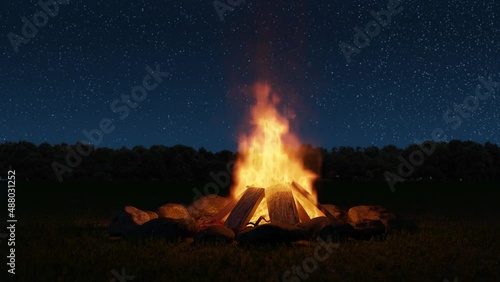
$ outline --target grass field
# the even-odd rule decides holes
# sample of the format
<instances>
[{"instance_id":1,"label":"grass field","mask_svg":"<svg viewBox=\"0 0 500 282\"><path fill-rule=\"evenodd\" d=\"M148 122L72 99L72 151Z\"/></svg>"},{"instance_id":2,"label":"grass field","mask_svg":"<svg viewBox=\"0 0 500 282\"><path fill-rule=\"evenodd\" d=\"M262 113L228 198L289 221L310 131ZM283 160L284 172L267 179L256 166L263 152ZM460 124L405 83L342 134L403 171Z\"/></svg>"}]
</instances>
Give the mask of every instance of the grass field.
<instances>
[{"instance_id":1,"label":"grass field","mask_svg":"<svg viewBox=\"0 0 500 282\"><path fill-rule=\"evenodd\" d=\"M109 241L104 227L123 205L132 205L145 210L153 210L167 202L189 204L195 195L193 189L203 190L204 183L120 182L79 183L17 182L16 211L18 220L16 232L16 278L6 274L7 243L1 238L0 251L3 267L2 281L26 281L30 282L51 281L121 281L112 275L113 270L131 275L127 281L281 281L283 273L313 255L316 243L300 243L289 246L260 246L243 248L236 245L222 246L193 246L188 243L173 244L151 239L144 242L130 241ZM306 281L423 281L454 281L455 276L460 281L500 281L500 258L499 183L450 183L422 182L401 184L393 194L385 183L321 181L317 185L320 202L340 205L345 208L360 204L379 204L394 210L404 216L415 220L421 230L415 234L403 233L391 234L386 240L352 241L342 244L308 276ZM227 194L227 190L221 189L221 195Z\"/></svg>"}]
</instances>

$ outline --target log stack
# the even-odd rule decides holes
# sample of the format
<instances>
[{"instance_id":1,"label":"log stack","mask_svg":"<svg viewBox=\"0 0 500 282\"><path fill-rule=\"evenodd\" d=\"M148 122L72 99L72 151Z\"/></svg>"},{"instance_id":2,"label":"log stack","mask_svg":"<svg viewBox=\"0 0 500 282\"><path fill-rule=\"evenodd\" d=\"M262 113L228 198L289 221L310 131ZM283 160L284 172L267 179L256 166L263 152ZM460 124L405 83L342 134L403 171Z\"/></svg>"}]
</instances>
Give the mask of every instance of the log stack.
<instances>
[{"instance_id":1,"label":"log stack","mask_svg":"<svg viewBox=\"0 0 500 282\"><path fill-rule=\"evenodd\" d=\"M245 228L261 203L267 205L269 220L263 218L266 222L277 223L282 223L290 225L294 225L316 217L325 216L324 211L313 196L297 183L294 182L290 183L279 183L266 188L249 187L238 197L234 199L216 215L214 216L213 221L225 221L225 225L234 231L237 232ZM252 225L258 225L258 221Z\"/></svg>"}]
</instances>

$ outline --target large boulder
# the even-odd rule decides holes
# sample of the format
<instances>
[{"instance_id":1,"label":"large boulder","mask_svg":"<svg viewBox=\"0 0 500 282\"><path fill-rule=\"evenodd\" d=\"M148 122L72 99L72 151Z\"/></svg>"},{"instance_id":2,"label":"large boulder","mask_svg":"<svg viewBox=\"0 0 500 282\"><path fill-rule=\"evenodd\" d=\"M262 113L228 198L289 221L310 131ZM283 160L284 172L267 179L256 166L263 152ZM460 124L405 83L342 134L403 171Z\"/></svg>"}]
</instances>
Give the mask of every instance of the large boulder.
<instances>
[{"instance_id":1,"label":"large boulder","mask_svg":"<svg viewBox=\"0 0 500 282\"><path fill-rule=\"evenodd\" d=\"M201 198L195 201L187 208L191 216L201 223L208 221L230 202L232 200L213 194L206 196Z\"/></svg>"},{"instance_id":2,"label":"large boulder","mask_svg":"<svg viewBox=\"0 0 500 282\"><path fill-rule=\"evenodd\" d=\"M139 227L133 231L127 234L127 238L138 238L142 239L151 238L159 238L164 239L168 241L175 241L186 238L191 237L198 232L198 224L194 221L190 219L157 218L149 221Z\"/></svg>"},{"instance_id":3,"label":"large boulder","mask_svg":"<svg viewBox=\"0 0 500 282\"><path fill-rule=\"evenodd\" d=\"M349 221L355 225L366 220L380 220L383 218L389 218L396 217L395 214L391 213L381 206L361 205L359 206L355 206L349 209L348 213L348 217Z\"/></svg>"},{"instance_id":4,"label":"large boulder","mask_svg":"<svg viewBox=\"0 0 500 282\"><path fill-rule=\"evenodd\" d=\"M195 235L194 240L195 243L230 243L234 241L235 237L235 233L231 229L226 226L220 225L211 225L202 229Z\"/></svg>"},{"instance_id":5,"label":"large boulder","mask_svg":"<svg viewBox=\"0 0 500 282\"><path fill-rule=\"evenodd\" d=\"M305 221L297 224L297 227L301 228L307 232L308 233L316 232L317 231L326 225L331 224L335 221L327 217L323 216L320 217L318 217L311 219Z\"/></svg>"},{"instance_id":6,"label":"large boulder","mask_svg":"<svg viewBox=\"0 0 500 282\"><path fill-rule=\"evenodd\" d=\"M355 229L349 224L344 222L340 222L334 224L326 225L322 228L318 234L318 237L324 240L329 240L344 241L351 237L355 234Z\"/></svg>"},{"instance_id":7,"label":"large boulder","mask_svg":"<svg viewBox=\"0 0 500 282\"><path fill-rule=\"evenodd\" d=\"M153 219L159 218L158 214L152 211L144 211L149 215L151 221Z\"/></svg>"},{"instance_id":8,"label":"large boulder","mask_svg":"<svg viewBox=\"0 0 500 282\"><path fill-rule=\"evenodd\" d=\"M179 204L174 204L170 203L162 206L158 208L157 213L158 217L160 218L181 219L189 219L191 218L189 213L187 209L183 206Z\"/></svg>"},{"instance_id":9,"label":"large boulder","mask_svg":"<svg viewBox=\"0 0 500 282\"><path fill-rule=\"evenodd\" d=\"M145 212L132 206L126 206L116 214L107 228L108 233L113 236L121 236L126 234L136 229L143 224L149 221L150 217L147 212Z\"/></svg>"},{"instance_id":10,"label":"large boulder","mask_svg":"<svg viewBox=\"0 0 500 282\"><path fill-rule=\"evenodd\" d=\"M306 239L305 232L304 230L298 227L291 225L280 223L273 223L267 224L260 225L256 227L248 228L244 230L237 234L236 239L238 243L243 245L252 244L268 244L289 243L297 241Z\"/></svg>"},{"instance_id":11,"label":"large boulder","mask_svg":"<svg viewBox=\"0 0 500 282\"><path fill-rule=\"evenodd\" d=\"M344 240L353 235L354 229L351 225L342 221L338 220L333 220L327 217L318 217L303 222L296 225L300 228L305 232L307 239L311 240L315 240L319 237L324 240L331 239L340 240Z\"/></svg>"},{"instance_id":12,"label":"large boulder","mask_svg":"<svg viewBox=\"0 0 500 282\"><path fill-rule=\"evenodd\" d=\"M348 211L348 220L353 226L366 224L365 221L380 221L384 226L386 231L389 232L396 230L407 229L413 231L417 229L417 226L412 222L408 220L403 219L394 213L380 206L361 205L353 207Z\"/></svg>"}]
</instances>

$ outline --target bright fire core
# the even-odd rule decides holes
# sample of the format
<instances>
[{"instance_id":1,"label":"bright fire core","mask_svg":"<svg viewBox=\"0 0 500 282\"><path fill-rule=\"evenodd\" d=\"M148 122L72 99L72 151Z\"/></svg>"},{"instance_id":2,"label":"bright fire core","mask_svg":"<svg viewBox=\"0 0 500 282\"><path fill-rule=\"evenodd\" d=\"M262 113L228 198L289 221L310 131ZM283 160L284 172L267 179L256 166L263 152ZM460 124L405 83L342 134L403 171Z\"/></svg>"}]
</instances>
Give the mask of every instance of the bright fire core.
<instances>
[{"instance_id":1,"label":"bright fire core","mask_svg":"<svg viewBox=\"0 0 500 282\"><path fill-rule=\"evenodd\" d=\"M255 89L256 103L251 110L251 124L253 128L251 134L241 136L239 146L240 156L235 166L235 183L232 189L232 196L236 197L242 194L247 186L265 188L280 183L290 183L294 181L302 186L316 199L316 194L313 188L313 182L317 176L312 172L304 168L302 157L299 153L298 147L300 144L298 140L289 130L289 122L276 108L279 102L278 97L272 93L269 84L256 84ZM262 215L268 218L267 205L264 200L254 214L253 221Z\"/></svg>"}]
</instances>

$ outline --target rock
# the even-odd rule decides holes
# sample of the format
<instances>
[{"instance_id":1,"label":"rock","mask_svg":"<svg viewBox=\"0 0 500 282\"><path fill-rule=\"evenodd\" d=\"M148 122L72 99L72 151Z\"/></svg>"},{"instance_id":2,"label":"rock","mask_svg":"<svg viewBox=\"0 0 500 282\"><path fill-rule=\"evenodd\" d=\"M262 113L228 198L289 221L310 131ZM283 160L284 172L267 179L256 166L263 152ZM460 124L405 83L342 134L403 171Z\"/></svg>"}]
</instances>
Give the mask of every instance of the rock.
<instances>
[{"instance_id":1,"label":"rock","mask_svg":"<svg viewBox=\"0 0 500 282\"><path fill-rule=\"evenodd\" d=\"M327 217L321 216L323 217L319 217L308 220L297 224L297 228L298 227L302 229L306 232L306 235L317 235L322 228L327 225L332 224L335 222L331 219Z\"/></svg>"},{"instance_id":2,"label":"rock","mask_svg":"<svg viewBox=\"0 0 500 282\"><path fill-rule=\"evenodd\" d=\"M333 220L327 217L318 217L298 224L297 227L301 228L306 233L306 237L310 240L314 240L319 237L324 240L329 239L345 239L353 235L354 229L350 224L343 222L339 220Z\"/></svg>"},{"instance_id":3,"label":"rock","mask_svg":"<svg viewBox=\"0 0 500 282\"><path fill-rule=\"evenodd\" d=\"M190 215L187 209L183 206L179 204L173 204L169 203L162 206L158 208L157 213L159 218L183 219L189 219Z\"/></svg>"},{"instance_id":4,"label":"rock","mask_svg":"<svg viewBox=\"0 0 500 282\"><path fill-rule=\"evenodd\" d=\"M270 224L266 224L260 225L256 227L246 229L237 234L236 239L238 243L243 245L250 244L267 244L288 243L296 241L306 239L304 230L295 226L281 223L272 223Z\"/></svg>"},{"instance_id":5,"label":"rock","mask_svg":"<svg viewBox=\"0 0 500 282\"><path fill-rule=\"evenodd\" d=\"M150 220L150 216L145 212L132 206L127 206L120 210L115 216L110 223L107 228L109 234L114 236L116 235L121 236L130 232L136 229L143 224Z\"/></svg>"},{"instance_id":6,"label":"rock","mask_svg":"<svg viewBox=\"0 0 500 282\"><path fill-rule=\"evenodd\" d=\"M404 219L382 207L378 206L356 206L349 209L348 214L348 220L351 224L356 225L365 221L366 220L377 220L381 222L384 226L387 232L404 229L413 231L417 229L417 226L412 222Z\"/></svg>"},{"instance_id":7,"label":"rock","mask_svg":"<svg viewBox=\"0 0 500 282\"><path fill-rule=\"evenodd\" d=\"M330 241L330 240L343 241L347 240L350 236L351 238L355 232L355 230L353 226L347 223L343 222L338 222L340 223L325 226L321 229L318 235L319 238Z\"/></svg>"},{"instance_id":8,"label":"rock","mask_svg":"<svg viewBox=\"0 0 500 282\"><path fill-rule=\"evenodd\" d=\"M189 204L188 210L191 216L201 223L208 221L230 202L230 199L225 198L214 194L209 195L201 198L195 201L190 205Z\"/></svg>"},{"instance_id":9,"label":"rock","mask_svg":"<svg viewBox=\"0 0 500 282\"><path fill-rule=\"evenodd\" d=\"M384 235L386 233L386 229L382 222L379 220L371 220L367 219L365 220L357 223L354 227L355 231L354 233L354 237L358 239L369 239L373 237L380 236Z\"/></svg>"},{"instance_id":10,"label":"rock","mask_svg":"<svg viewBox=\"0 0 500 282\"><path fill-rule=\"evenodd\" d=\"M164 239L168 241L174 241L185 238L193 236L198 230L198 226L196 222L190 219L157 218L149 221L142 225L132 232L127 234L127 238L138 238L142 239L151 238L160 238Z\"/></svg>"},{"instance_id":11,"label":"rock","mask_svg":"<svg viewBox=\"0 0 500 282\"><path fill-rule=\"evenodd\" d=\"M158 214L152 211L144 211L149 215L151 221L153 219L159 218Z\"/></svg>"},{"instance_id":12,"label":"rock","mask_svg":"<svg viewBox=\"0 0 500 282\"><path fill-rule=\"evenodd\" d=\"M384 208L379 206L361 205L359 206L355 206L349 209L348 213L348 217L349 221L355 225L366 220L381 220L382 217L395 217L395 215L389 212Z\"/></svg>"},{"instance_id":13,"label":"rock","mask_svg":"<svg viewBox=\"0 0 500 282\"><path fill-rule=\"evenodd\" d=\"M225 226L221 225L212 225L202 229L195 235L194 240L195 243L230 243L234 241L235 237L235 233L229 228Z\"/></svg>"},{"instance_id":14,"label":"rock","mask_svg":"<svg viewBox=\"0 0 500 282\"><path fill-rule=\"evenodd\" d=\"M338 206L329 204L325 204L327 205L321 205L322 208L327 211L326 216L329 217L331 217L327 214L329 213L335 218L331 218L334 219L340 220L346 222L347 222L348 218L347 213L345 210Z\"/></svg>"}]
</instances>

